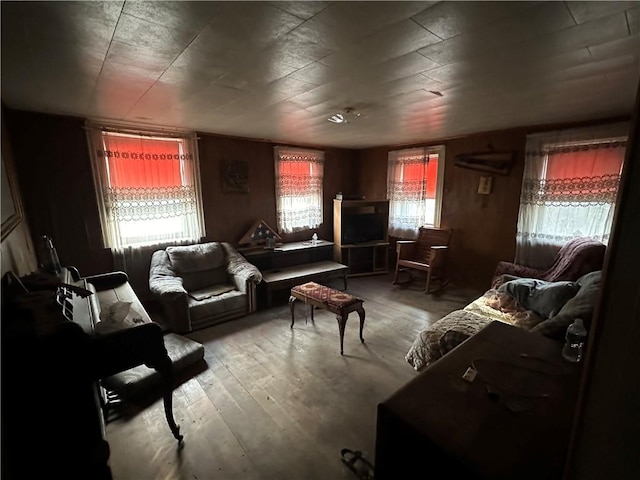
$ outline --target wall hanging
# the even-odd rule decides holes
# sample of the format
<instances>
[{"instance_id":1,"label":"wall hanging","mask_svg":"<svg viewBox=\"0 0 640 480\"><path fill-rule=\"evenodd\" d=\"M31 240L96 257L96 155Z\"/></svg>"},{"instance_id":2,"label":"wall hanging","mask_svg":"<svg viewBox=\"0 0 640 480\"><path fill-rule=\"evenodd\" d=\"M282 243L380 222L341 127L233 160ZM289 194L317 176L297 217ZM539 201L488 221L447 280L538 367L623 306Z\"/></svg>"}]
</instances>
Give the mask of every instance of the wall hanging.
<instances>
[{"instance_id":1,"label":"wall hanging","mask_svg":"<svg viewBox=\"0 0 640 480\"><path fill-rule=\"evenodd\" d=\"M472 153L455 155L454 164L460 167L503 175L508 175L512 166L515 155L515 152L485 152L483 153Z\"/></svg>"}]
</instances>

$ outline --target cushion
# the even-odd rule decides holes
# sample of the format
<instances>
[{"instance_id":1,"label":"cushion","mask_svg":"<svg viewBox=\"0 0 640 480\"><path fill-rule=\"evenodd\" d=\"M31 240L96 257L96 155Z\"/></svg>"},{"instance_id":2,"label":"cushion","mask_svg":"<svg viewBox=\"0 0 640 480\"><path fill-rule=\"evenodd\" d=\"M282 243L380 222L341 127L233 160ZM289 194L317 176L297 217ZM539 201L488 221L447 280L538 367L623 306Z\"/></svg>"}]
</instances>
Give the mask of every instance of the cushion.
<instances>
[{"instance_id":1,"label":"cushion","mask_svg":"<svg viewBox=\"0 0 640 480\"><path fill-rule=\"evenodd\" d=\"M577 284L581 285L580 289L574 297L568 300L556 316L546 320L535 327L530 331L542 334L552 339L563 340L568 326L572 324L575 318L581 318L587 330L589 329L595 306L601 287L601 271L596 271L587 274L577 280Z\"/></svg>"},{"instance_id":2,"label":"cushion","mask_svg":"<svg viewBox=\"0 0 640 480\"><path fill-rule=\"evenodd\" d=\"M577 282L564 281L556 282L548 282L536 279L525 278L508 281L498 288L498 292L510 294L523 308L533 311L544 318L549 318L554 316L565 304L570 299L575 296L580 288Z\"/></svg>"},{"instance_id":3,"label":"cushion","mask_svg":"<svg viewBox=\"0 0 640 480\"><path fill-rule=\"evenodd\" d=\"M189 291L189 296L195 300L201 301L212 297L216 296L235 290L235 286L229 285L221 284L190 292Z\"/></svg>"},{"instance_id":4,"label":"cushion","mask_svg":"<svg viewBox=\"0 0 640 480\"><path fill-rule=\"evenodd\" d=\"M217 242L209 242L209 243L167 247L166 250L172 266L176 273L180 274L198 272L214 269L225 266L225 256L223 248L221 244Z\"/></svg>"},{"instance_id":5,"label":"cushion","mask_svg":"<svg viewBox=\"0 0 640 480\"><path fill-rule=\"evenodd\" d=\"M141 324L146 323L143 315L131 307L132 302L126 302L118 301L101 309L99 316L101 320L95 324L94 331L98 334L105 334L124 329L133 327Z\"/></svg>"},{"instance_id":6,"label":"cushion","mask_svg":"<svg viewBox=\"0 0 640 480\"><path fill-rule=\"evenodd\" d=\"M209 320L217 317L222 320L241 312L246 312L247 298L246 294L233 289L232 291L200 300L196 300L190 297L187 299L192 327L196 329L198 325L205 323Z\"/></svg>"},{"instance_id":7,"label":"cushion","mask_svg":"<svg viewBox=\"0 0 640 480\"><path fill-rule=\"evenodd\" d=\"M228 284L228 274L226 270L226 260L224 248L219 242L209 242L209 243L180 246L167 247L166 251L172 266L177 275L181 277L183 281L183 287L188 292L196 291L213 285Z\"/></svg>"},{"instance_id":8,"label":"cushion","mask_svg":"<svg viewBox=\"0 0 640 480\"><path fill-rule=\"evenodd\" d=\"M197 291L216 285L225 285L229 284L229 276L224 266L209 270L180 274L183 281L183 287L188 292Z\"/></svg>"}]
</instances>

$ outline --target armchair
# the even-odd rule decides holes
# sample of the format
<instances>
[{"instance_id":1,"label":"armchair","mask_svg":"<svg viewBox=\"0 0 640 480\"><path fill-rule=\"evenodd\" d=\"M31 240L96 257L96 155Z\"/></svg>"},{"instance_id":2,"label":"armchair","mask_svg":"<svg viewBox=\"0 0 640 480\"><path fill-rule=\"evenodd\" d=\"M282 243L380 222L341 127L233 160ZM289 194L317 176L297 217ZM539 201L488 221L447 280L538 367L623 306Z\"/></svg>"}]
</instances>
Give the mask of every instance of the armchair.
<instances>
[{"instance_id":1,"label":"armchair","mask_svg":"<svg viewBox=\"0 0 640 480\"><path fill-rule=\"evenodd\" d=\"M151 260L149 282L150 291L158 298L162 306L167 329L180 333L192 331L245 315L256 310L256 286L262 279L261 272L226 242L209 242L209 243L170 247L154 252Z\"/></svg>"},{"instance_id":2,"label":"armchair","mask_svg":"<svg viewBox=\"0 0 640 480\"><path fill-rule=\"evenodd\" d=\"M606 246L599 241L584 237L579 237L570 240L561 247L551 267L546 270L541 270L509 262L498 262L492 281L492 288L497 288L506 281L516 278L534 278L550 282L565 281L574 281L588 273L602 269Z\"/></svg>"},{"instance_id":3,"label":"armchair","mask_svg":"<svg viewBox=\"0 0 640 480\"><path fill-rule=\"evenodd\" d=\"M414 241L402 240L398 241L396 245L397 258L394 277L393 284L398 284L399 273L406 271L412 279L410 270L413 269L426 272L426 277L425 293L430 293L430 284L432 280L439 280L441 289L446 284L445 275L445 263L448 246L451 234L451 230L424 227L420 227L419 232L418 239Z\"/></svg>"}]
</instances>

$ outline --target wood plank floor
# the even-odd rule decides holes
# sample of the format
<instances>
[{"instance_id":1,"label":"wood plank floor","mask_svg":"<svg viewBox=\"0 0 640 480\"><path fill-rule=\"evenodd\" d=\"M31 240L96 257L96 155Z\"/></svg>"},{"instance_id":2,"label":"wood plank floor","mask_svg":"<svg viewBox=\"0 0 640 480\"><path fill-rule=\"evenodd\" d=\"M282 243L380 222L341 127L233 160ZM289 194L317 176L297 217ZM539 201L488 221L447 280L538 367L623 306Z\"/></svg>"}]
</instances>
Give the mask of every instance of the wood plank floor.
<instances>
[{"instance_id":1,"label":"wood plank floor","mask_svg":"<svg viewBox=\"0 0 640 480\"><path fill-rule=\"evenodd\" d=\"M111 449L110 463L114 479L183 479L244 479L351 479L357 478L340 462L339 453L342 448L363 451L366 458L374 462L376 406L418 373L403 359L418 332L446 314L467 304L482 293L450 287L438 295L424 295L420 281L407 288L392 286L390 275L350 278L348 292L363 298L366 315L363 345L358 338L358 316L353 312L346 326L343 357L339 352L338 326L334 316L323 310L315 310L313 324L305 306L296 302L296 325L291 331L288 305L281 301L270 309L187 335L205 346L206 368L174 391L174 413L185 437L183 447L179 449L166 424L161 401L155 402L131 418L115 420L107 424L107 436Z\"/></svg>"}]
</instances>

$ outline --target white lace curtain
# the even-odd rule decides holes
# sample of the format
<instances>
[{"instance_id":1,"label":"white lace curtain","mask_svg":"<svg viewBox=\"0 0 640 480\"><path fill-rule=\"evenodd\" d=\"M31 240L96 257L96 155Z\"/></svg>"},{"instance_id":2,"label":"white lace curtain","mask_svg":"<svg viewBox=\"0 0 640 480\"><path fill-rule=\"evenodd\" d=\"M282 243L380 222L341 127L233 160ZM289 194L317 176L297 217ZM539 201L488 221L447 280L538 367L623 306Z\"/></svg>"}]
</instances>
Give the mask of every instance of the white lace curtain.
<instances>
[{"instance_id":1,"label":"white lace curtain","mask_svg":"<svg viewBox=\"0 0 640 480\"><path fill-rule=\"evenodd\" d=\"M275 147L274 151L275 155L276 198L278 229L279 233L287 233L316 228L323 222L323 180L324 152L304 149L285 147Z\"/></svg>"},{"instance_id":2,"label":"white lace curtain","mask_svg":"<svg viewBox=\"0 0 640 480\"><path fill-rule=\"evenodd\" d=\"M551 132L527 136L525 152L525 165L521 195L517 234L516 263L541 268L549 266L560 247L569 240L578 237L590 237L607 244L610 233L621 171L624 159L628 124L623 123L604 126Z\"/></svg>"},{"instance_id":3,"label":"white lace curtain","mask_svg":"<svg viewBox=\"0 0 640 480\"><path fill-rule=\"evenodd\" d=\"M426 224L436 224L436 193L438 153L434 153L433 149L422 147L389 152L388 159L387 186L387 197L390 201L389 206L389 235L401 238L416 238L419 227Z\"/></svg>"},{"instance_id":4,"label":"white lace curtain","mask_svg":"<svg viewBox=\"0 0 640 480\"><path fill-rule=\"evenodd\" d=\"M199 176L197 150L195 135L172 136L172 135L121 132L91 127L89 131L92 152L95 182L105 246L119 251L129 247L139 247L148 245L200 240L204 233L199 186Z\"/></svg>"}]
</instances>

